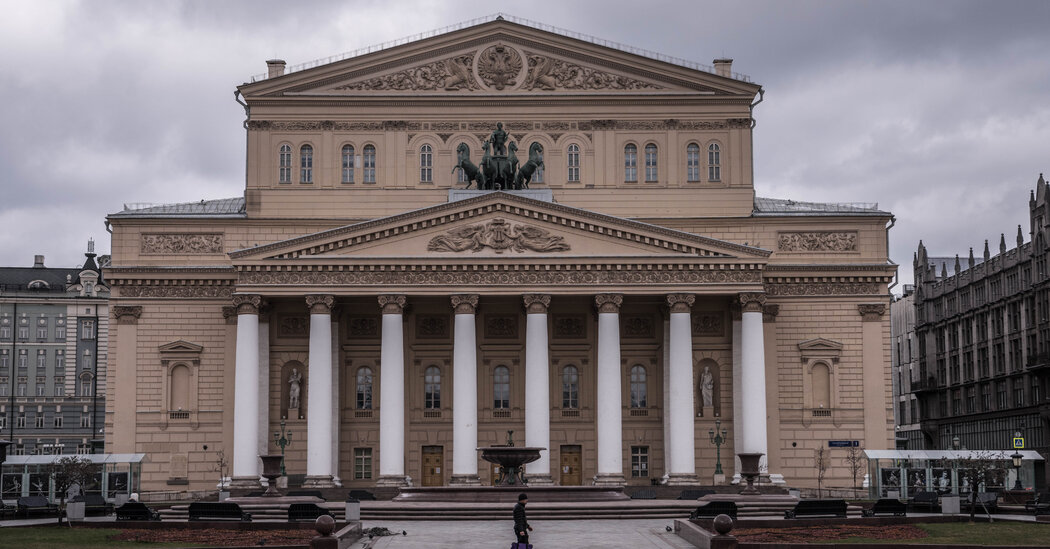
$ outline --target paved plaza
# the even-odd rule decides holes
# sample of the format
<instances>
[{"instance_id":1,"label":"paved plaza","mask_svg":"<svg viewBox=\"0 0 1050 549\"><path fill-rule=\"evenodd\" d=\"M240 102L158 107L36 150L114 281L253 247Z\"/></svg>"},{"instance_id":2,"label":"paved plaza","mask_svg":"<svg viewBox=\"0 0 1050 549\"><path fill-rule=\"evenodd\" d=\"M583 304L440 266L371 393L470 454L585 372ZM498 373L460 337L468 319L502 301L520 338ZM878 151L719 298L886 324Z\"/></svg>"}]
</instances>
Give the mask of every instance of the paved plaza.
<instances>
[{"instance_id":1,"label":"paved plaza","mask_svg":"<svg viewBox=\"0 0 1050 549\"><path fill-rule=\"evenodd\" d=\"M529 540L537 549L570 548L575 549L619 547L645 549L689 549L694 547L664 528L673 524L673 519L636 519L632 520L564 520L530 521L534 529ZM476 549L506 548L514 541L512 520L488 521L370 521L363 523L365 529L381 526L397 532L406 531L408 536L380 537L370 541L365 536L353 548L396 549L435 548Z\"/></svg>"}]
</instances>

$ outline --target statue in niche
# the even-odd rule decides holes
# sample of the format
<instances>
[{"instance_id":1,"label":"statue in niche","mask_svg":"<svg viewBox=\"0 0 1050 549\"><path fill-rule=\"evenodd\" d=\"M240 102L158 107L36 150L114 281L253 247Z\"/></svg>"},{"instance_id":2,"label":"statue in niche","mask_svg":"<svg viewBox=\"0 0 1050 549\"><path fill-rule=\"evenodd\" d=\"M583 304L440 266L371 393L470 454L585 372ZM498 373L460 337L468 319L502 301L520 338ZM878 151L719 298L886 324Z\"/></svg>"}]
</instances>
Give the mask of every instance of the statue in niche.
<instances>
[{"instance_id":1,"label":"statue in niche","mask_svg":"<svg viewBox=\"0 0 1050 549\"><path fill-rule=\"evenodd\" d=\"M704 370L701 376L701 387L702 405L705 407L713 407L713 395L714 381L712 373L709 366L705 366Z\"/></svg>"},{"instance_id":2,"label":"statue in niche","mask_svg":"<svg viewBox=\"0 0 1050 549\"><path fill-rule=\"evenodd\" d=\"M289 398L288 409L300 409L300 396L301 390L302 374L298 372L297 368L294 367L288 381L289 385Z\"/></svg>"}]
</instances>

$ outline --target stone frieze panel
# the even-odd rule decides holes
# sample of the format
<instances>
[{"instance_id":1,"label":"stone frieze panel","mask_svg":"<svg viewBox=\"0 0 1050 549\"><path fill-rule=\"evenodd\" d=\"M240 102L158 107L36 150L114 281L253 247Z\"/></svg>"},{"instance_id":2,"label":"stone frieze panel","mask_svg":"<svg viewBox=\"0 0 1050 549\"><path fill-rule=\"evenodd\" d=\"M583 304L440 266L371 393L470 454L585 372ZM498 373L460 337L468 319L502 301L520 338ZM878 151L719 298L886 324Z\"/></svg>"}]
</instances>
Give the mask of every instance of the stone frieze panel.
<instances>
[{"instance_id":1,"label":"stone frieze panel","mask_svg":"<svg viewBox=\"0 0 1050 549\"><path fill-rule=\"evenodd\" d=\"M857 250L857 231L842 231L838 232L826 231L810 231L808 232L782 232L778 234L777 250L781 252L852 252Z\"/></svg>"},{"instance_id":2,"label":"stone frieze panel","mask_svg":"<svg viewBox=\"0 0 1050 549\"><path fill-rule=\"evenodd\" d=\"M140 253L151 255L178 255L201 254L223 254L223 233L147 233L140 236Z\"/></svg>"}]
</instances>

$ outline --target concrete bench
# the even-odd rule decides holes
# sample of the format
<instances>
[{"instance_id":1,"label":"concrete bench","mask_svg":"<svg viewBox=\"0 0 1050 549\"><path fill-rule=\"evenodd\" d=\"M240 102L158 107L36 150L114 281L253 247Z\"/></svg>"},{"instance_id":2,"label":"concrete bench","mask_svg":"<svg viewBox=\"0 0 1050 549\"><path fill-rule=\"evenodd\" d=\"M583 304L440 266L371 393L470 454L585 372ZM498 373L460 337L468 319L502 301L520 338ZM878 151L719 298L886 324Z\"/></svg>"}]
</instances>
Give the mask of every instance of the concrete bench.
<instances>
[{"instance_id":1,"label":"concrete bench","mask_svg":"<svg viewBox=\"0 0 1050 549\"><path fill-rule=\"evenodd\" d=\"M239 520L245 522L251 522L251 515L241 510L240 506L235 503L223 502L195 502L190 504L189 509L189 521L212 520Z\"/></svg>"},{"instance_id":2,"label":"concrete bench","mask_svg":"<svg viewBox=\"0 0 1050 549\"><path fill-rule=\"evenodd\" d=\"M18 498L17 503L17 515L27 519L31 515L57 516L59 512L57 505L49 502L47 498L42 496L28 496Z\"/></svg>"},{"instance_id":3,"label":"concrete bench","mask_svg":"<svg viewBox=\"0 0 1050 549\"><path fill-rule=\"evenodd\" d=\"M907 504L895 499L890 498L888 499L879 499L871 509L865 509L861 514L866 517L873 517L879 514L897 516L906 516L907 512Z\"/></svg>"},{"instance_id":4,"label":"concrete bench","mask_svg":"<svg viewBox=\"0 0 1050 549\"><path fill-rule=\"evenodd\" d=\"M129 501L115 509L116 516L116 520L121 521L161 521L160 513L140 502Z\"/></svg>"},{"instance_id":5,"label":"concrete bench","mask_svg":"<svg viewBox=\"0 0 1050 549\"><path fill-rule=\"evenodd\" d=\"M845 500L837 499L835 500L800 500L793 509L785 511L785 518L788 519L804 517L830 516L847 518L847 505Z\"/></svg>"}]
</instances>

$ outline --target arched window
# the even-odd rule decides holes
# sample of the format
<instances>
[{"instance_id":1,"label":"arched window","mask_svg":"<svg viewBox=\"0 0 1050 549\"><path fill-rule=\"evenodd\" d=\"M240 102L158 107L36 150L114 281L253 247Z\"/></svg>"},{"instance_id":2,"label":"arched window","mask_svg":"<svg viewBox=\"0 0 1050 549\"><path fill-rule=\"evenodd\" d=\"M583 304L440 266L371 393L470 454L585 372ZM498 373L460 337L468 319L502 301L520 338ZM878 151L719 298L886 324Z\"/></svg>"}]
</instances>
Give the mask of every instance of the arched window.
<instances>
[{"instance_id":1,"label":"arched window","mask_svg":"<svg viewBox=\"0 0 1050 549\"><path fill-rule=\"evenodd\" d=\"M657 148L655 144L647 144L644 149L645 155L645 182L654 182L658 180L657 161Z\"/></svg>"},{"instance_id":2,"label":"arched window","mask_svg":"<svg viewBox=\"0 0 1050 549\"><path fill-rule=\"evenodd\" d=\"M563 368L562 379L562 394L563 392L562 408L571 409L579 409L579 376L578 369L574 366L570 365Z\"/></svg>"},{"instance_id":3,"label":"arched window","mask_svg":"<svg viewBox=\"0 0 1050 549\"><path fill-rule=\"evenodd\" d=\"M433 157L432 148L429 144L425 144L420 149L419 161L420 167L420 182L433 182Z\"/></svg>"},{"instance_id":4,"label":"arched window","mask_svg":"<svg viewBox=\"0 0 1050 549\"><path fill-rule=\"evenodd\" d=\"M544 177L545 169L542 163L537 166L532 178L530 182L535 182L540 183L544 182ZM543 151L542 148L538 154L541 161L543 160Z\"/></svg>"},{"instance_id":5,"label":"arched window","mask_svg":"<svg viewBox=\"0 0 1050 549\"><path fill-rule=\"evenodd\" d=\"M170 372L169 393L169 411L176 411L189 410L189 398L190 372L187 366L180 364L173 367Z\"/></svg>"},{"instance_id":6,"label":"arched window","mask_svg":"<svg viewBox=\"0 0 1050 549\"><path fill-rule=\"evenodd\" d=\"M508 368L504 366L497 366L494 371L493 385L494 393L494 409L509 409L510 376Z\"/></svg>"},{"instance_id":7,"label":"arched window","mask_svg":"<svg viewBox=\"0 0 1050 549\"><path fill-rule=\"evenodd\" d=\"M468 180L465 170L461 169L456 170L457 174L457 183L466 183ZM458 146L464 147L468 147L469 152L469 147L466 143L462 142Z\"/></svg>"},{"instance_id":8,"label":"arched window","mask_svg":"<svg viewBox=\"0 0 1050 549\"><path fill-rule=\"evenodd\" d=\"M354 183L355 151L353 146L348 144L342 147L342 183Z\"/></svg>"},{"instance_id":9,"label":"arched window","mask_svg":"<svg viewBox=\"0 0 1050 549\"><path fill-rule=\"evenodd\" d=\"M830 372L826 363L817 363L812 368L811 374L812 382L812 396L814 408L831 409L830 386Z\"/></svg>"},{"instance_id":10,"label":"arched window","mask_svg":"<svg viewBox=\"0 0 1050 549\"><path fill-rule=\"evenodd\" d=\"M625 182L637 182L637 147L633 144L629 144L625 146L624 153L625 170L624 175Z\"/></svg>"},{"instance_id":11,"label":"arched window","mask_svg":"<svg viewBox=\"0 0 1050 549\"><path fill-rule=\"evenodd\" d=\"M429 366L424 373L424 387L425 409L429 409L433 410L440 409L441 405L440 399L441 385L441 376L440 369L434 366Z\"/></svg>"},{"instance_id":12,"label":"arched window","mask_svg":"<svg viewBox=\"0 0 1050 549\"><path fill-rule=\"evenodd\" d=\"M363 162L363 181L366 183L376 183L376 148L372 145L367 145L364 147Z\"/></svg>"},{"instance_id":13,"label":"arched window","mask_svg":"<svg viewBox=\"0 0 1050 549\"><path fill-rule=\"evenodd\" d=\"M631 378L630 387L630 403L631 408L643 408L647 407L647 393L646 370L642 365L636 365L631 368L630 374Z\"/></svg>"},{"instance_id":14,"label":"arched window","mask_svg":"<svg viewBox=\"0 0 1050 549\"><path fill-rule=\"evenodd\" d=\"M570 144L568 148L567 161L568 175L567 180L571 182L580 182L580 147L576 144Z\"/></svg>"},{"instance_id":15,"label":"arched window","mask_svg":"<svg viewBox=\"0 0 1050 549\"><path fill-rule=\"evenodd\" d=\"M292 167L291 160L291 147L286 144L282 144L279 150L279 183L291 183L291 171Z\"/></svg>"},{"instance_id":16,"label":"arched window","mask_svg":"<svg viewBox=\"0 0 1050 549\"><path fill-rule=\"evenodd\" d=\"M85 397L89 397L93 396L94 388L93 389L92 377L91 373L85 371L80 377L80 385L79 396Z\"/></svg>"},{"instance_id":17,"label":"arched window","mask_svg":"<svg viewBox=\"0 0 1050 549\"><path fill-rule=\"evenodd\" d=\"M692 182L696 182L700 181L700 148L698 144L694 143L690 143L687 147L687 181Z\"/></svg>"},{"instance_id":18,"label":"arched window","mask_svg":"<svg viewBox=\"0 0 1050 549\"><path fill-rule=\"evenodd\" d=\"M711 144L708 148L708 164L709 174L708 181L720 181L720 148L718 144Z\"/></svg>"},{"instance_id":19,"label":"arched window","mask_svg":"<svg viewBox=\"0 0 1050 549\"><path fill-rule=\"evenodd\" d=\"M312 183L313 157L313 150L311 145L303 145L300 150L300 183Z\"/></svg>"},{"instance_id":20,"label":"arched window","mask_svg":"<svg viewBox=\"0 0 1050 549\"><path fill-rule=\"evenodd\" d=\"M368 367L363 367L357 370L356 383L356 409L372 409L373 371Z\"/></svg>"}]
</instances>

